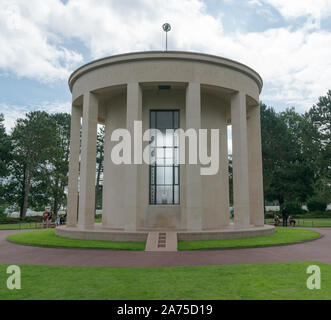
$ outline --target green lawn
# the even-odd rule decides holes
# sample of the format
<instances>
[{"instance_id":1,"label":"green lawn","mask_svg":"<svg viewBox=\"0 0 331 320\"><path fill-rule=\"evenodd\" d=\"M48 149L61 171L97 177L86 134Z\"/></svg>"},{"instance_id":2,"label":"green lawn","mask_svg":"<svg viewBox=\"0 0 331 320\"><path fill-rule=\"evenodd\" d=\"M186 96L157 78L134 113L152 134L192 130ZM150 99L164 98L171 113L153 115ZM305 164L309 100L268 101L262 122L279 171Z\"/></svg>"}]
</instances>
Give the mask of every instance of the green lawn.
<instances>
[{"instance_id":1,"label":"green lawn","mask_svg":"<svg viewBox=\"0 0 331 320\"><path fill-rule=\"evenodd\" d=\"M307 227L331 227L331 218L295 218L296 222L296 226ZM275 220L272 219L266 219L266 223L268 224L270 222ZM281 225L282 223L282 219L280 219L281 221Z\"/></svg>"},{"instance_id":2,"label":"green lawn","mask_svg":"<svg viewBox=\"0 0 331 320\"><path fill-rule=\"evenodd\" d=\"M317 238L321 235L316 231L305 229L283 228L276 228L275 233L270 235L248 238L237 239L219 240L191 241L178 241L178 250L218 249L233 248L240 248L260 246L268 246L305 241ZM88 248L117 249L124 250L145 250L145 242L122 242L95 240L84 240L65 238L57 236L56 237L54 229L45 229L41 230L31 231L13 234L8 236L8 240L21 244L32 245L57 247Z\"/></svg>"},{"instance_id":3,"label":"green lawn","mask_svg":"<svg viewBox=\"0 0 331 320\"><path fill-rule=\"evenodd\" d=\"M236 239L215 240L193 241L178 241L178 250L188 250L211 249L240 248L250 247L254 246L269 246L276 245L299 242L314 239L319 237L321 234L316 231L307 229L285 228L279 227L275 229L275 233L270 235L256 237Z\"/></svg>"},{"instance_id":4,"label":"green lawn","mask_svg":"<svg viewBox=\"0 0 331 320\"><path fill-rule=\"evenodd\" d=\"M59 299L144 299L148 300L159 299L222 299L226 300L255 299L331 299L331 269L330 265L318 262L294 262L288 263L254 264L250 265L163 267L134 268L122 267L81 267L21 265L21 290L7 290L6 280L9 275L6 274L7 265L0 265L0 299L46 299L50 300ZM318 265L321 269L321 290L309 290L306 286L306 282L309 275L305 272L310 264Z\"/></svg>"},{"instance_id":5,"label":"green lawn","mask_svg":"<svg viewBox=\"0 0 331 320\"><path fill-rule=\"evenodd\" d=\"M83 248L97 248L108 249L131 250L145 250L145 242L117 242L113 241L91 240L83 240L66 238L57 236L54 229L43 229L41 230L31 231L18 233L14 234L8 236L8 240L18 243L22 244L43 246L60 247Z\"/></svg>"}]
</instances>

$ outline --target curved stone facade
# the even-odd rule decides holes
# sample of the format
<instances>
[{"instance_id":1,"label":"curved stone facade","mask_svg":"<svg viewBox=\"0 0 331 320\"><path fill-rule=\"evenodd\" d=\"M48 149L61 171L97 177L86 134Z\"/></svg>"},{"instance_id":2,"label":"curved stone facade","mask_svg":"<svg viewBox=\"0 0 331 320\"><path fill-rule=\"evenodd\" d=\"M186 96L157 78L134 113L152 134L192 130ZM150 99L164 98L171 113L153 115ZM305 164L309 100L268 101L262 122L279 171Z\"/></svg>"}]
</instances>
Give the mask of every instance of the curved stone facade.
<instances>
[{"instance_id":1,"label":"curved stone facade","mask_svg":"<svg viewBox=\"0 0 331 320\"><path fill-rule=\"evenodd\" d=\"M103 181L103 202L102 227L106 231L121 231L129 232L166 229L186 231L225 230L229 227L229 195L227 126L232 124L232 137L234 216L234 224L230 227L237 229L264 227L263 191L260 126L259 94L262 88L262 79L254 70L238 62L211 55L186 52L171 52L141 52L113 56L91 62L76 70L69 78L69 86L72 93L72 109L68 199L68 213L67 224L71 231L76 228L80 232L94 229L95 179L97 124L105 124L105 157ZM220 134L218 155L219 161L219 169L215 175L200 175L201 164L180 164L176 170L178 184L172 183L173 203L151 203L151 192L157 192L159 185L151 186L151 170L149 164L114 164L110 157L111 151L117 142L112 141L111 136L115 129L126 128L130 133L134 133L134 121L141 121L143 132L150 128L152 112L175 111L180 129L218 129ZM146 146L148 142L142 142L142 148Z\"/></svg>"}]
</instances>

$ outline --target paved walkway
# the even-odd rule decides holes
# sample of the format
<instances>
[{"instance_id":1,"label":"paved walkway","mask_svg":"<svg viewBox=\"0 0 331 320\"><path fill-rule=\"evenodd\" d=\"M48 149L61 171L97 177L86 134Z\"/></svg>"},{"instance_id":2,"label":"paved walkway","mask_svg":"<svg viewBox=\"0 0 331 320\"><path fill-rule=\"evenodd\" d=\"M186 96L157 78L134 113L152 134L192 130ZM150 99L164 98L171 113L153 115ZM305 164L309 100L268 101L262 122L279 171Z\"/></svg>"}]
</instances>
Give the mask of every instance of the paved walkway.
<instances>
[{"instance_id":1,"label":"paved walkway","mask_svg":"<svg viewBox=\"0 0 331 320\"><path fill-rule=\"evenodd\" d=\"M160 232L149 232L148 234L148 238L147 238L145 251L163 252L168 251L177 251L177 232L171 231L162 231Z\"/></svg>"},{"instance_id":2,"label":"paved walkway","mask_svg":"<svg viewBox=\"0 0 331 320\"><path fill-rule=\"evenodd\" d=\"M331 228L316 228L317 231L324 235L323 238L309 242L298 244L283 246L260 248L217 250L165 252L129 251L121 251L98 249L73 249L47 248L26 246L10 243L6 240L8 235L19 231L0 230L0 264L28 264L51 265L94 266L135 266L139 267L152 266L172 266L217 265L240 264L264 263L298 261L319 261L331 264Z\"/></svg>"}]
</instances>

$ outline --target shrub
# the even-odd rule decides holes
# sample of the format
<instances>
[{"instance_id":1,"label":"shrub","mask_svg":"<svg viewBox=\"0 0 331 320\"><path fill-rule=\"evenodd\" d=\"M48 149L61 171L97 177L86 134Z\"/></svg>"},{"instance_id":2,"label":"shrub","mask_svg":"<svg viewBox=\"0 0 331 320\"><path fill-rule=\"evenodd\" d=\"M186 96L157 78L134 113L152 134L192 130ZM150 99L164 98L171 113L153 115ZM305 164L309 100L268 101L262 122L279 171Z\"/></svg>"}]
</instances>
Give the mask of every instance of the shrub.
<instances>
[{"instance_id":1,"label":"shrub","mask_svg":"<svg viewBox=\"0 0 331 320\"><path fill-rule=\"evenodd\" d=\"M6 217L7 216L5 212L6 206L4 204L0 204L0 217Z\"/></svg>"},{"instance_id":2,"label":"shrub","mask_svg":"<svg viewBox=\"0 0 331 320\"><path fill-rule=\"evenodd\" d=\"M310 199L307 203L308 210L311 212L315 212L318 211L322 212L326 211L327 205L328 204L324 201L316 199Z\"/></svg>"},{"instance_id":3,"label":"shrub","mask_svg":"<svg viewBox=\"0 0 331 320\"><path fill-rule=\"evenodd\" d=\"M102 214L96 214L95 217L96 220L98 221L102 221Z\"/></svg>"},{"instance_id":4,"label":"shrub","mask_svg":"<svg viewBox=\"0 0 331 320\"><path fill-rule=\"evenodd\" d=\"M5 215L1 215L0 218L0 224L4 224L17 223L19 222L19 219L17 218L9 217Z\"/></svg>"},{"instance_id":5,"label":"shrub","mask_svg":"<svg viewBox=\"0 0 331 320\"><path fill-rule=\"evenodd\" d=\"M277 212L268 212L265 214L265 218L267 219L274 218L274 215L277 214L279 215L281 213Z\"/></svg>"},{"instance_id":6,"label":"shrub","mask_svg":"<svg viewBox=\"0 0 331 320\"><path fill-rule=\"evenodd\" d=\"M310 219L327 218L331 218L331 212L329 211L326 211L322 212L308 212L304 214L296 215L295 216L295 217L300 218Z\"/></svg>"},{"instance_id":7,"label":"shrub","mask_svg":"<svg viewBox=\"0 0 331 320\"><path fill-rule=\"evenodd\" d=\"M282 210L285 206L287 208L289 215L305 214L303 213L307 212L301 208L301 204L297 203L299 202L290 201L283 204L283 206L281 208L280 215Z\"/></svg>"},{"instance_id":8,"label":"shrub","mask_svg":"<svg viewBox=\"0 0 331 320\"><path fill-rule=\"evenodd\" d=\"M25 222L42 222L42 216L29 216L25 218L24 221Z\"/></svg>"}]
</instances>

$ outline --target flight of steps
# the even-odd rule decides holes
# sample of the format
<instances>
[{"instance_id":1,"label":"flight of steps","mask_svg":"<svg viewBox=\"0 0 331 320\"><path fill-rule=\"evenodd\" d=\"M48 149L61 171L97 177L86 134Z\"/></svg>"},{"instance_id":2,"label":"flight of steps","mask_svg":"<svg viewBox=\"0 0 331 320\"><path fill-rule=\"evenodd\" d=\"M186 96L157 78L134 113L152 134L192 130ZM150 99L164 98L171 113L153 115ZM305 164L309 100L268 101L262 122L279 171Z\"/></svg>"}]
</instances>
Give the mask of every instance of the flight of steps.
<instances>
[{"instance_id":1,"label":"flight of steps","mask_svg":"<svg viewBox=\"0 0 331 320\"><path fill-rule=\"evenodd\" d=\"M148 239L147 237L146 247L145 251L177 251L177 232L171 231L154 231L148 233Z\"/></svg>"}]
</instances>

